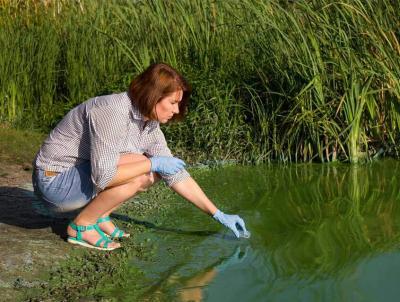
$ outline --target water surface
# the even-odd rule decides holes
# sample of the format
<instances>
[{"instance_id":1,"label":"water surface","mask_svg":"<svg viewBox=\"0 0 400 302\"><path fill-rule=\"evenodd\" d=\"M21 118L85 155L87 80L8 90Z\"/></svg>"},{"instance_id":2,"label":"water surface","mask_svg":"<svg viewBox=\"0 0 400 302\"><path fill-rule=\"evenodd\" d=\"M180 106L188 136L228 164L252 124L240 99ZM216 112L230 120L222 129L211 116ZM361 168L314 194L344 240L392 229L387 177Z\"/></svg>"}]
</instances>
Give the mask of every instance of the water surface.
<instances>
[{"instance_id":1,"label":"water surface","mask_svg":"<svg viewBox=\"0 0 400 302\"><path fill-rule=\"evenodd\" d=\"M154 245L154 253L143 261L132 257L131 266L142 268L144 278L136 281L148 289L144 299L174 301L398 301L400 290L398 283L400 276L399 227L400 223L399 198L399 187L400 163L390 160L362 165L326 165L318 164L253 167L230 167L201 172L196 178L211 199L226 213L236 213L242 216L252 234L250 239L236 240L231 233L182 199L176 197L173 202L173 211L162 217L148 218L164 229L150 230L142 234L139 240ZM128 298L128 291L120 290L120 299Z\"/></svg>"}]
</instances>

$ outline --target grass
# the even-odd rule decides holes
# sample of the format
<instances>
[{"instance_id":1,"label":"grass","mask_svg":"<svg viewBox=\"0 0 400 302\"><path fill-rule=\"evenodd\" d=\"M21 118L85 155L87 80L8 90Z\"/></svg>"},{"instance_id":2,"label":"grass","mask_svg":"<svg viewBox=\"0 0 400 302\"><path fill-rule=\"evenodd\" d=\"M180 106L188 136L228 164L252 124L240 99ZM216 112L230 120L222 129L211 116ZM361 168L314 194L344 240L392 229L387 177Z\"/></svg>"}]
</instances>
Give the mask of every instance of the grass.
<instances>
[{"instance_id":1,"label":"grass","mask_svg":"<svg viewBox=\"0 0 400 302\"><path fill-rule=\"evenodd\" d=\"M178 152L190 153L198 159L233 159L241 162L292 161L347 161L356 162L373 157L377 153L398 156L400 116L400 82L399 3L387 0L372 4L361 0L336 2L328 1L269 1L245 0L240 2L230 1L182 1L171 3L159 0L149 1L90 1L82 0L77 2L5 1L0 2L0 43L5 46L0 49L0 120L20 128L39 128L46 132L57 123L68 110L92 96L126 89L131 79L152 62L164 61L179 69L189 80L195 89L188 118L182 125L173 125L165 129L167 136L177 147Z\"/></svg>"},{"instance_id":2,"label":"grass","mask_svg":"<svg viewBox=\"0 0 400 302\"><path fill-rule=\"evenodd\" d=\"M7 128L4 126L0 126L0 160L3 165L10 164L18 164L22 165L26 167L30 167L35 155L39 148L45 137L43 133L34 132L26 130L19 130Z\"/></svg>"}]
</instances>

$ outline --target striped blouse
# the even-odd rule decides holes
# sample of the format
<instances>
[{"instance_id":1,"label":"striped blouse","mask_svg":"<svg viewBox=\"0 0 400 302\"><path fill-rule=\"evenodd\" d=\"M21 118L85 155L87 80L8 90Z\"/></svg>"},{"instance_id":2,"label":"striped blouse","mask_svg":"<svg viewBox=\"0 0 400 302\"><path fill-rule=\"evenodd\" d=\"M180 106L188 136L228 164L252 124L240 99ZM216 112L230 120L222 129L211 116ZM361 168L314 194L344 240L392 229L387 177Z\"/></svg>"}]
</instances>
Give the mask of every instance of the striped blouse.
<instances>
[{"instance_id":1,"label":"striped blouse","mask_svg":"<svg viewBox=\"0 0 400 302\"><path fill-rule=\"evenodd\" d=\"M51 132L42 145L34 160L34 166L40 169L61 172L69 168L88 161L91 161L91 177L97 192L104 190L115 175L120 154L131 153L145 154L149 156L172 156L162 132L158 121L146 121L136 106L132 103L126 91L122 93L109 95L92 98L72 109L66 115ZM173 175L161 175L164 181L170 186L189 177L187 170L183 170Z\"/></svg>"}]
</instances>

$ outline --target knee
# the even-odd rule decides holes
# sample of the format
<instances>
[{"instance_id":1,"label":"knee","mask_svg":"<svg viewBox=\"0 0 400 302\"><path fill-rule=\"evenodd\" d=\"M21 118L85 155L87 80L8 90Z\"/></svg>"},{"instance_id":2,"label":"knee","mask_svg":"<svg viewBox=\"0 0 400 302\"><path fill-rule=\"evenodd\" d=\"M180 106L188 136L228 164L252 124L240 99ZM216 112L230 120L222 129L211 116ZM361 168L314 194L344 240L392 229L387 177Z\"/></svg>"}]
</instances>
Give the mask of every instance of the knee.
<instances>
[{"instance_id":1,"label":"knee","mask_svg":"<svg viewBox=\"0 0 400 302\"><path fill-rule=\"evenodd\" d=\"M137 191L139 192L143 192L156 183L161 178L155 173L149 173L145 174L135 178L133 181L136 185L138 189Z\"/></svg>"}]
</instances>

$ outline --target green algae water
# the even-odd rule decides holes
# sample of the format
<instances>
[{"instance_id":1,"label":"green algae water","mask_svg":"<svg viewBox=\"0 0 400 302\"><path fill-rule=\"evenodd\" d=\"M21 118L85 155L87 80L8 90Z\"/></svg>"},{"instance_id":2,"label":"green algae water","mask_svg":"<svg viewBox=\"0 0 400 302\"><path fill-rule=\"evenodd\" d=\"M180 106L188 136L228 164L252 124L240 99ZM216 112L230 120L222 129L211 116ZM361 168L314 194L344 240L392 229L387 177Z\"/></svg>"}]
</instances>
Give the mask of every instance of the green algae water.
<instances>
[{"instance_id":1,"label":"green algae water","mask_svg":"<svg viewBox=\"0 0 400 302\"><path fill-rule=\"evenodd\" d=\"M171 211L147 219L148 229L135 238L147 246L151 246L151 251L144 257L131 257L130 266L143 272L141 277L134 279L129 276L109 294L119 300L127 302L134 288L145 288L142 300L155 301L398 301L400 294L398 283L400 276L400 227L399 188L400 162L388 160L362 165L326 165L318 164L253 167L229 167L213 170L204 170L195 177L207 194L224 212L242 215L252 236L248 239L235 239L231 233L178 196L171 197Z\"/></svg>"}]
</instances>

